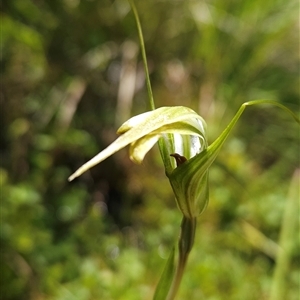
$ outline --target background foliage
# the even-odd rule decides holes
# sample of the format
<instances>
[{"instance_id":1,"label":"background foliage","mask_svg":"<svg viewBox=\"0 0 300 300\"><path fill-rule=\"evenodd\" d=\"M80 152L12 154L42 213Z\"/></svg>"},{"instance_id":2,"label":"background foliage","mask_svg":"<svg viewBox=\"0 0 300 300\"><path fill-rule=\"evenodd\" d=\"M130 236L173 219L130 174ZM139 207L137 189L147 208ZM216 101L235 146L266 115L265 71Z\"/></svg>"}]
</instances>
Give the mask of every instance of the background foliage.
<instances>
[{"instance_id":1,"label":"background foliage","mask_svg":"<svg viewBox=\"0 0 300 300\"><path fill-rule=\"evenodd\" d=\"M0 284L2 300L26 300L151 299L168 254L178 234L180 218L156 148L148 155L142 166L135 166L128 160L126 151L120 152L70 184L65 179L84 162L114 140L117 127L129 117L149 109L135 23L126 0L89 0L15 0L2 2L1 15L1 136L1 273ZM220 133L243 102L254 99L266 98L278 101L299 113L299 87L298 82L299 50L298 3L293 1L179 0L153 0L136 2L143 27L156 106L183 105L191 107L206 119L211 142ZM199 219L197 236L178 299L269 299L283 214L288 198L298 199L299 168L299 130L293 120L276 108L253 108L247 109L234 133L224 147L210 174L210 205ZM286 299L299 299L299 228L294 226L294 241L291 246L291 260L286 278L287 290Z\"/></svg>"}]
</instances>

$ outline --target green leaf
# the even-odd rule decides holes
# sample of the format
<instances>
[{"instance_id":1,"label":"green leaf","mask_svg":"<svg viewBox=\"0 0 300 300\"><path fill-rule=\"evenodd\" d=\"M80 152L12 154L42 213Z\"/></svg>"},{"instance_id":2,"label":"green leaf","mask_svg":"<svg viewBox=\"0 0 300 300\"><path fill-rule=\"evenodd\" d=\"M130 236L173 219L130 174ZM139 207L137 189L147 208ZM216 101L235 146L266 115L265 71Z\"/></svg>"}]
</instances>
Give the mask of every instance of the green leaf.
<instances>
[{"instance_id":1,"label":"green leaf","mask_svg":"<svg viewBox=\"0 0 300 300\"><path fill-rule=\"evenodd\" d=\"M174 261L175 255L175 248L173 248L168 259L161 277L156 289L153 300L165 300L167 296L170 289L175 271L175 265Z\"/></svg>"},{"instance_id":2,"label":"green leaf","mask_svg":"<svg viewBox=\"0 0 300 300\"><path fill-rule=\"evenodd\" d=\"M208 173L208 169L213 161L211 158L211 153L204 149L204 151L192 158L176 168L169 176L169 180L175 195L177 204L180 210L186 218L193 218L198 216L204 211L207 206L209 199Z\"/></svg>"}]
</instances>

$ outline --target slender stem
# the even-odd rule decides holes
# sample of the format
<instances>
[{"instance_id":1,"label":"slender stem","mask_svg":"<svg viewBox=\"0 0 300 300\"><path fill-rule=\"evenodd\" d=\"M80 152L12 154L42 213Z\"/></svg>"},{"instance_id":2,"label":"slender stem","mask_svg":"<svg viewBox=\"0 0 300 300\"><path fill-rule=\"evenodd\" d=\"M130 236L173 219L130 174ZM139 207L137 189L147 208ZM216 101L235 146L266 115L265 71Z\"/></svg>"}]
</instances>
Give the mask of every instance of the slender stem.
<instances>
[{"instance_id":1,"label":"slender stem","mask_svg":"<svg viewBox=\"0 0 300 300\"><path fill-rule=\"evenodd\" d=\"M144 42L142 30L139 18L138 13L133 0L128 0L134 14L137 26L142 55L145 72L146 77L146 81L149 99L150 107L153 111L155 108L154 100L153 96L150 79L147 62L147 60Z\"/></svg>"},{"instance_id":2,"label":"slender stem","mask_svg":"<svg viewBox=\"0 0 300 300\"><path fill-rule=\"evenodd\" d=\"M179 251L178 260L178 264L169 293L166 300L173 300L177 293L182 279L189 254L193 246L194 242L195 233L196 227L196 218L189 219L184 216L182 220L181 227L181 233L179 238L178 247Z\"/></svg>"},{"instance_id":3,"label":"slender stem","mask_svg":"<svg viewBox=\"0 0 300 300\"><path fill-rule=\"evenodd\" d=\"M150 78L148 68L146 53L145 47L142 30L137 10L133 0L128 0L134 14L135 19L137 26L142 56L145 72L147 89L148 91L149 103L151 110L155 110L155 105L152 90ZM166 146L165 143L162 138L161 138L158 143L160 153L165 167L166 171L170 173L172 169L170 162L169 155L166 150Z\"/></svg>"}]
</instances>

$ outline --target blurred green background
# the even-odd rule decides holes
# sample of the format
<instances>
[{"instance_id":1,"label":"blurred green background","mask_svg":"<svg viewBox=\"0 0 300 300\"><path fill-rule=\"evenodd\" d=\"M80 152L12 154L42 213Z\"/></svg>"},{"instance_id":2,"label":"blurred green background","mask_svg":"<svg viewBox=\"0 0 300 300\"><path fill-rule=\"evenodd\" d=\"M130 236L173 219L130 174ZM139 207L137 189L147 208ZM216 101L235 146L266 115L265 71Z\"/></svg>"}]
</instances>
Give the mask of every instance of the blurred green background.
<instances>
[{"instance_id":1,"label":"blurred green background","mask_svg":"<svg viewBox=\"0 0 300 300\"><path fill-rule=\"evenodd\" d=\"M169 252L178 235L181 217L174 200L157 148L150 152L141 166L134 165L128 158L126 148L71 183L66 180L72 172L116 138L115 130L130 116L149 110L143 70L134 17L126 0L2 0L1 11L1 169L1 262L0 293L3 300L68 300L121 299L128 300L151 299ZM156 106L183 105L193 108L207 120L209 141L213 141L225 127L243 102L256 99L274 99L299 114L299 5L297 1L221 0L153 0L136 2L142 23ZM284 111L268 106L248 107L210 172L210 205L199 219L196 240L177 299L245 299L269 299L275 269L284 212L288 202L293 207L286 223L291 235L284 279L286 299L299 299L299 190L299 127Z\"/></svg>"}]
</instances>

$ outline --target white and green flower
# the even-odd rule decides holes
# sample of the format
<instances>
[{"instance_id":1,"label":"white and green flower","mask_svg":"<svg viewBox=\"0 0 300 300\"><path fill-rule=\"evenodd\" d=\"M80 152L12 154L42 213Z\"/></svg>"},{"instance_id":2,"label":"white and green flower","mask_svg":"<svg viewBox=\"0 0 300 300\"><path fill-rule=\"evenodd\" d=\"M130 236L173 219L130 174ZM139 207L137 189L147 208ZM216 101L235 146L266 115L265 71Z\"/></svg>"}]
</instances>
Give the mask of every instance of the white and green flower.
<instances>
[{"instance_id":1,"label":"white and green flower","mask_svg":"<svg viewBox=\"0 0 300 300\"><path fill-rule=\"evenodd\" d=\"M85 164L69 177L69 181L74 179L86 171L121 149L129 145L129 153L130 159L136 163L141 163L149 150L160 140L161 147L160 147L167 175L169 179L176 196L178 206L184 215L191 217L197 216L205 207L208 200L207 172L199 176L197 171L194 175L198 178L194 178L185 166L190 159L198 155L207 148L206 127L205 121L195 112L189 108L181 106L174 107L162 107L133 117L124 123L116 132L121 135L114 142ZM206 200L197 200L200 197ZM201 205L199 202L205 202Z\"/></svg>"},{"instance_id":2,"label":"white and green flower","mask_svg":"<svg viewBox=\"0 0 300 300\"><path fill-rule=\"evenodd\" d=\"M174 192L178 206L185 217L191 219L197 217L206 208L208 201L208 170L210 166L216 158L223 144L234 126L243 112L246 106L257 104L270 104L278 106L291 114L295 120L299 123L299 119L288 109L279 103L267 100L257 100L244 103L240 108L230 123L216 140L209 147L207 143L206 130L206 123L196 112L189 108L183 106L167 107L162 107L133 117L127 121L116 132L121 135L110 145L82 166L74 173L69 177L69 181L74 179L86 171L121 149L129 145L129 153L130 159L136 163L141 163L149 150L158 142L160 147L161 154L165 167L165 171Z\"/></svg>"}]
</instances>

